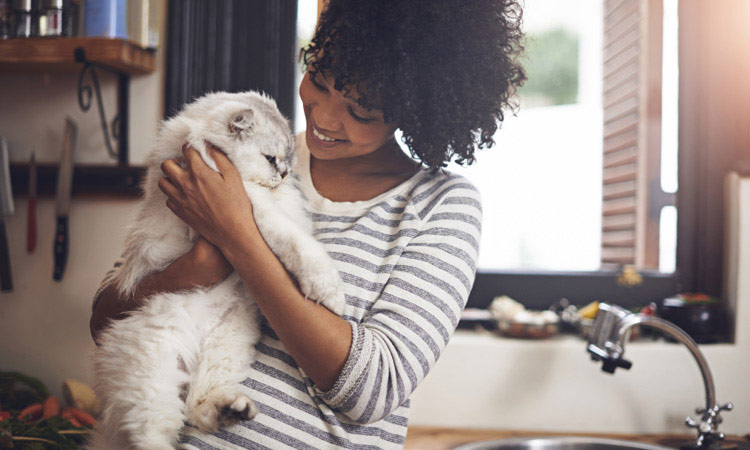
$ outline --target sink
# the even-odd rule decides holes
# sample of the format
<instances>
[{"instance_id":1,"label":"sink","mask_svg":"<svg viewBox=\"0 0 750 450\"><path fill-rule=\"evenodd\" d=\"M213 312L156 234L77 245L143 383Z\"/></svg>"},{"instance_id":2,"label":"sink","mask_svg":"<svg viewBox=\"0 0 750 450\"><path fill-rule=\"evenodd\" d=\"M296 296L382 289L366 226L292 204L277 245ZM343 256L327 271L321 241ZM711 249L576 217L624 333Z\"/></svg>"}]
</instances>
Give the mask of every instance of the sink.
<instances>
[{"instance_id":1,"label":"sink","mask_svg":"<svg viewBox=\"0 0 750 450\"><path fill-rule=\"evenodd\" d=\"M663 446L611 439L580 437L546 437L542 438L521 438L494 440L472 443L457 447L453 450L625 450L630 449L653 450L673 450L668 447Z\"/></svg>"}]
</instances>

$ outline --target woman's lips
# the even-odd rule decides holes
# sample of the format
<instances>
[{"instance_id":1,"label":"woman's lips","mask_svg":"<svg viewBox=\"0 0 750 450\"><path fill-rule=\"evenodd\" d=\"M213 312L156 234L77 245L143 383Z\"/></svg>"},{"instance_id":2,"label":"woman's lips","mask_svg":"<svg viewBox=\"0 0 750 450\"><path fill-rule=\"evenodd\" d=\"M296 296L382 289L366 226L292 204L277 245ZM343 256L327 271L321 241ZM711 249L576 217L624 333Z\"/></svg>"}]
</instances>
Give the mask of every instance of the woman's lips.
<instances>
[{"instance_id":1,"label":"woman's lips","mask_svg":"<svg viewBox=\"0 0 750 450\"><path fill-rule=\"evenodd\" d=\"M328 141L318 138L313 131L314 130L321 134L325 135L325 134L316 129L312 123L310 123L307 129L307 133L309 136L318 146L328 148L336 146L343 143L348 141L337 139L333 141Z\"/></svg>"}]
</instances>

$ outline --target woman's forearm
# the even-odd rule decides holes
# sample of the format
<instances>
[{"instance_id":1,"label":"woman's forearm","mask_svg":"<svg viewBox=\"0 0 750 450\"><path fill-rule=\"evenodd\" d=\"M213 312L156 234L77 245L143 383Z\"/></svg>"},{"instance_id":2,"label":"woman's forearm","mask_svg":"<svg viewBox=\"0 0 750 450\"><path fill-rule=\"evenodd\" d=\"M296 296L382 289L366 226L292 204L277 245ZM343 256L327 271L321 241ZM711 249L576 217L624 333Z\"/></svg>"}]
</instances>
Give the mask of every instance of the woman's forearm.
<instances>
[{"instance_id":1,"label":"woman's forearm","mask_svg":"<svg viewBox=\"0 0 750 450\"><path fill-rule=\"evenodd\" d=\"M92 338L96 341L99 334L111 320L121 319L142 305L147 298L159 292L173 292L211 285L222 281L232 271L227 261L224 266L215 263L216 257L213 253L219 254L218 250L213 250L211 244L203 241L194 246L192 250L173 262L162 271L155 272L146 277L137 285L132 296L127 298L120 295L113 282L107 286L101 293L92 314L90 321L90 329ZM207 265L214 270L205 270ZM213 258L212 263L206 263Z\"/></svg>"},{"instance_id":2,"label":"woman's forearm","mask_svg":"<svg viewBox=\"0 0 750 450\"><path fill-rule=\"evenodd\" d=\"M254 238L243 240L244 244L231 246L222 251L242 279L274 331L280 338L288 352L319 388L325 391L333 387L348 357L352 340L350 324L322 306L304 298L294 281L258 233Z\"/></svg>"}]
</instances>

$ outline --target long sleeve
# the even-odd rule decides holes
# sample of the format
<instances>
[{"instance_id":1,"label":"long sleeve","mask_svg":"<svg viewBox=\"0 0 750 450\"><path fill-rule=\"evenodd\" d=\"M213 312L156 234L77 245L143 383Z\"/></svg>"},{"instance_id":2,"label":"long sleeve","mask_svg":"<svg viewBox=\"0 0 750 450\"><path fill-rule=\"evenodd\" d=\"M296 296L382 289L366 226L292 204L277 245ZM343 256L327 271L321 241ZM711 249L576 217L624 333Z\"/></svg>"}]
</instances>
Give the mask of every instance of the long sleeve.
<instances>
[{"instance_id":1,"label":"long sleeve","mask_svg":"<svg viewBox=\"0 0 750 450\"><path fill-rule=\"evenodd\" d=\"M434 365L455 329L473 284L477 261L481 226L481 205L478 192L465 178L453 175L412 199L412 216L419 219L419 231L404 248L378 298L361 321L350 320L353 340L349 355L341 374L332 388L319 394L327 404L354 422L365 424L377 421L387 416L407 400L413 391Z\"/></svg>"}]
</instances>

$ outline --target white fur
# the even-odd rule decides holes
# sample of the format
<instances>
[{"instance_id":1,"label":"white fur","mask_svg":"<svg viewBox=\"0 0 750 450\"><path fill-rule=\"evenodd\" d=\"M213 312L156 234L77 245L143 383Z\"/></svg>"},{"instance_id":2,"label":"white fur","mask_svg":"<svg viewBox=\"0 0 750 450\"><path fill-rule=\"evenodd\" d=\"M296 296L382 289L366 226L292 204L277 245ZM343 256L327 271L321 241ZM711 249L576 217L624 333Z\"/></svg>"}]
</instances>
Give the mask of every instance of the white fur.
<instances>
[{"instance_id":1,"label":"white fur","mask_svg":"<svg viewBox=\"0 0 750 450\"><path fill-rule=\"evenodd\" d=\"M100 424L86 448L92 450L173 449L184 421L207 432L214 432L221 426L252 418L258 412L241 383L247 377L260 333L257 307L237 274L233 273L224 281L210 288L154 295L128 317L114 322L102 332L94 355L95 389L104 406ZM252 202L254 217L266 242L291 274L295 276L304 295L323 304L338 315L342 314L345 303L339 275L325 249L311 235L312 226L301 195L287 174L296 164L294 141L287 123L271 98L252 92L236 94L222 93L209 94L186 106L179 115L163 124L150 158L147 176L143 185L145 198L127 239L123 265L115 278L116 287L123 296L131 295L139 282L150 273L161 270L190 249L196 235L165 206L166 196L158 189L157 182L163 175L159 166L164 160L181 156L182 144L188 143L198 150L204 160L212 169L217 170L215 163L206 153L206 141L223 150L242 175L245 189Z\"/></svg>"}]
</instances>

